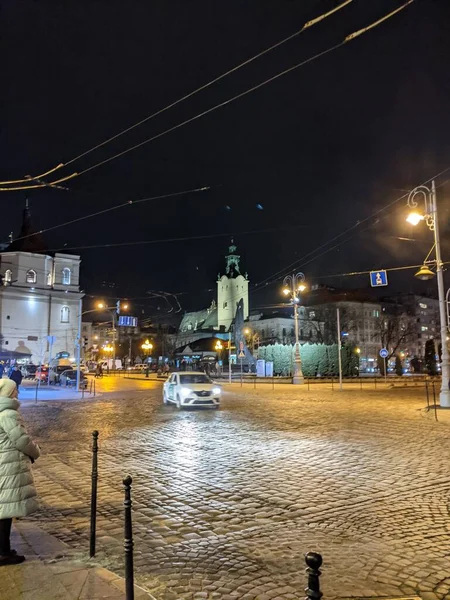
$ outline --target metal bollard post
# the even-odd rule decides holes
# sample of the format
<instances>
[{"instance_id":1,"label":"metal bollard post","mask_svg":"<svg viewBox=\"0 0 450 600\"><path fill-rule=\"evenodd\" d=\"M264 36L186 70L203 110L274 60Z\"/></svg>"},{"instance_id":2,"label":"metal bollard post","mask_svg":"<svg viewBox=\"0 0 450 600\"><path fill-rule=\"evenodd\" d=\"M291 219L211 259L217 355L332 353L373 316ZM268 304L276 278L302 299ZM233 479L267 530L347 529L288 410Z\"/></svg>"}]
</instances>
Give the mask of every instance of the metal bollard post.
<instances>
[{"instance_id":1,"label":"metal bollard post","mask_svg":"<svg viewBox=\"0 0 450 600\"><path fill-rule=\"evenodd\" d=\"M360 376L360 389L362 392L362 379Z\"/></svg>"},{"instance_id":2,"label":"metal bollard post","mask_svg":"<svg viewBox=\"0 0 450 600\"><path fill-rule=\"evenodd\" d=\"M89 392L91 396L92 394L93 385L93 381L91 378L90 385L90 390Z\"/></svg>"},{"instance_id":3,"label":"metal bollard post","mask_svg":"<svg viewBox=\"0 0 450 600\"><path fill-rule=\"evenodd\" d=\"M124 506L125 510L125 520L124 529L125 537L124 542L125 564L125 580L126 600L134 600L134 584L133 561L133 547L132 524L132 516L131 507L132 509L131 492L132 478L128 475L123 481L125 492Z\"/></svg>"},{"instance_id":4,"label":"metal bollard post","mask_svg":"<svg viewBox=\"0 0 450 600\"><path fill-rule=\"evenodd\" d=\"M428 382L429 381L425 380L426 400L427 398L427 410L428 412L430 408L429 395Z\"/></svg>"},{"instance_id":5,"label":"metal bollard post","mask_svg":"<svg viewBox=\"0 0 450 600\"><path fill-rule=\"evenodd\" d=\"M377 387L377 381L375 376L374 378L375 390Z\"/></svg>"},{"instance_id":6,"label":"metal bollard post","mask_svg":"<svg viewBox=\"0 0 450 600\"><path fill-rule=\"evenodd\" d=\"M99 432L95 429L92 433L93 440L92 451L93 454L92 459L92 472L91 479L92 477L91 490L91 511L90 534L90 556L91 558L95 556L96 546L96 523L97 501L98 462L98 440Z\"/></svg>"},{"instance_id":7,"label":"metal bollard post","mask_svg":"<svg viewBox=\"0 0 450 600\"><path fill-rule=\"evenodd\" d=\"M320 568L322 564L322 556L318 553L310 552L305 555L305 560L307 567L306 572L308 576L308 586L305 590L306 595L305 600L319 600L323 595L320 589L320 577L321 573Z\"/></svg>"},{"instance_id":8,"label":"metal bollard post","mask_svg":"<svg viewBox=\"0 0 450 600\"><path fill-rule=\"evenodd\" d=\"M335 378L331 377L331 389L334 390L334 379Z\"/></svg>"},{"instance_id":9,"label":"metal bollard post","mask_svg":"<svg viewBox=\"0 0 450 600\"><path fill-rule=\"evenodd\" d=\"M274 390L274 376L272 376L272 390Z\"/></svg>"},{"instance_id":10,"label":"metal bollard post","mask_svg":"<svg viewBox=\"0 0 450 600\"><path fill-rule=\"evenodd\" d=\"M255 374L254 381L254 389L256 389L256 376Z\"/></svg>"},{"instance_id":11,"label":"metal bollard post","mask_svg":"<svg viewBox=\"0 0 450 600\"><path fill-rule=\"evenodd\" d=\"M308 392L310 389L310 380L311 379L307 378Z\"/></svg>"},{"instance_id":12,"label":"metal bollard post","mask_svg":"<svg viewBox=\"0 0 450 600\"><path fill-rule=\"evenodd\" d=\"M96 394L96 383L94 379L94 394L93 394L95 398Z\"/></svg>"}]
</instances>

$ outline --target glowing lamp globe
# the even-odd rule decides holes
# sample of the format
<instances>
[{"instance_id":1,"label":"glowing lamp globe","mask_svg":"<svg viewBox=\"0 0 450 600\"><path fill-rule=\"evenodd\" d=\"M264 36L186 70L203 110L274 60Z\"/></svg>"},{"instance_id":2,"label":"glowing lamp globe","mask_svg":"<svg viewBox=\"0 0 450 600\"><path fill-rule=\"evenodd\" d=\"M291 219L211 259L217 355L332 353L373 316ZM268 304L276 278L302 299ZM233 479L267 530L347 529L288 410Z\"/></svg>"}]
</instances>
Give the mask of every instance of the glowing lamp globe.
<instances>
[{"instance_id":1,"label":"glowing lamp globe","mask_svg":"<svg viewBox=\"0 0 450 600\"><path fill-rule=\"evenodd\" d=\"M424 219L424 216L416 212L411 212L406 219L407 222L414 226L416 226L420 221Z\"/></svg>"}]
</instances>

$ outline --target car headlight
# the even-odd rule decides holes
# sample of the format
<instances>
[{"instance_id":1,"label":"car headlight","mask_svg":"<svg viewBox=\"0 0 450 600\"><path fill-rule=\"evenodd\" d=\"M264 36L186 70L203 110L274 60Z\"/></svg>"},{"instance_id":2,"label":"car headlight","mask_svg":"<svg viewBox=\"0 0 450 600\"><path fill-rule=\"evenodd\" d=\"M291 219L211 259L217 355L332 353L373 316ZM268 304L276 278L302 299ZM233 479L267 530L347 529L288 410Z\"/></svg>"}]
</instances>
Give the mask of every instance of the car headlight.
<instances>
[{"instance_id":1,"label":"car headlight","mask_svg":"<svg viewBox=\"0 0 450 600\"><path fill-rule=\"evenodd\" d=\"M215 395L219 395L221 392L221 388L215 387L212 390L213 394Z\"/></svg>"},{"instance_id":2,"label":"car headlight","mask_svg":"<svg viewBox=\"0 0 450 600\"><path fill-rule=\"evenodd\" d=\"M180 394L184 397L186 397L190 395L192 391L191 389L183 387L182 389L181 387Z\"/></svg>"}]
</instances>

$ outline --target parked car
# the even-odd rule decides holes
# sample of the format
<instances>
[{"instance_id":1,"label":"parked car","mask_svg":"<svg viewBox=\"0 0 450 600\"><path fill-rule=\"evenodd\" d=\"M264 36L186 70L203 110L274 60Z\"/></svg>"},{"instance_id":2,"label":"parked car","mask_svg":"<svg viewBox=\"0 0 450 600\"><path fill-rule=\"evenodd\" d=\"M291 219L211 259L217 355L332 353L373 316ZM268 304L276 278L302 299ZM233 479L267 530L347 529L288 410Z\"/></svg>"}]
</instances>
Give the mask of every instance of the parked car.
<instances>
[{"instance_id":1,"label":"parked car","mask_svg":"<svg viewBox=\"0 0 450 600\"><path fill-rule=\"evenodd\" d=\"M73 369L67 369L61 373L59 377L59 381L60 385L68 387L72 386L76 386L77 378L77 371ZM85 375L80 370L80 389L87 389L88 381Z\"/></svg>"},{"instance_id":2,"label":"parked car","mask_svg":"<svg viewBox=\"0 0 450 600\"><path fill-rule=\"evenodd\" d=\"M220 405L221 388L216 385L205 373L199 372L183 372L179 373L172 373L170 377L163 385L163 400L164 404L173 403L180 409L189 406L210 406L218 409Z\"/></svg>"},{"instance_id":3,"label":"parked car","mask_svg":"<svg viewBox=\"0 0 450 600\"><path fill-rule=\"evenodd\" d=\"M38 366L33 364L27 364L29 365L24 365L21 370L22 374L25 379L34 379L38 368Z\"/></svg>"},{"instance_id":4,"label":"parked car","mask_svg":"<svg viewBox=\"0 0 450 600\"><path fill-rule=\"evenodd\" d=\"M59 365L55 367L51 367L50 372L50 379L49 383L55 385L60 383L60 375L65 371L69 370L73 370L73 368L66 365Z\"/></svg>"}]
</instances>

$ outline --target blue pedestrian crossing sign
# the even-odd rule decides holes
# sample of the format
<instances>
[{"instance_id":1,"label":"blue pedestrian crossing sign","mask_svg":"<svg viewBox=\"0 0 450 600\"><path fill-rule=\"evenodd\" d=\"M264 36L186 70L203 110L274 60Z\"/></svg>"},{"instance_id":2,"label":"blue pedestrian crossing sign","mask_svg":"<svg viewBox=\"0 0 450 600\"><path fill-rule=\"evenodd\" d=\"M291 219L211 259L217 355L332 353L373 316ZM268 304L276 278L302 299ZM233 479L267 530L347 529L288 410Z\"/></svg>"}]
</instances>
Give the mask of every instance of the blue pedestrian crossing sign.
<instances>
[{"instance_id":1,"label":"blue pedestrian crossing sign","mask_svg":"<svg viewBox=\"0 0 450 600\"><path fill-rule=\"evenodd\" d=\"M378 271L374 271L370 272L370 279L371 285L372 287L376 287L387 286L388 284L387 271L385 270L380 270Z\"/></svg>"}]
</instances>

